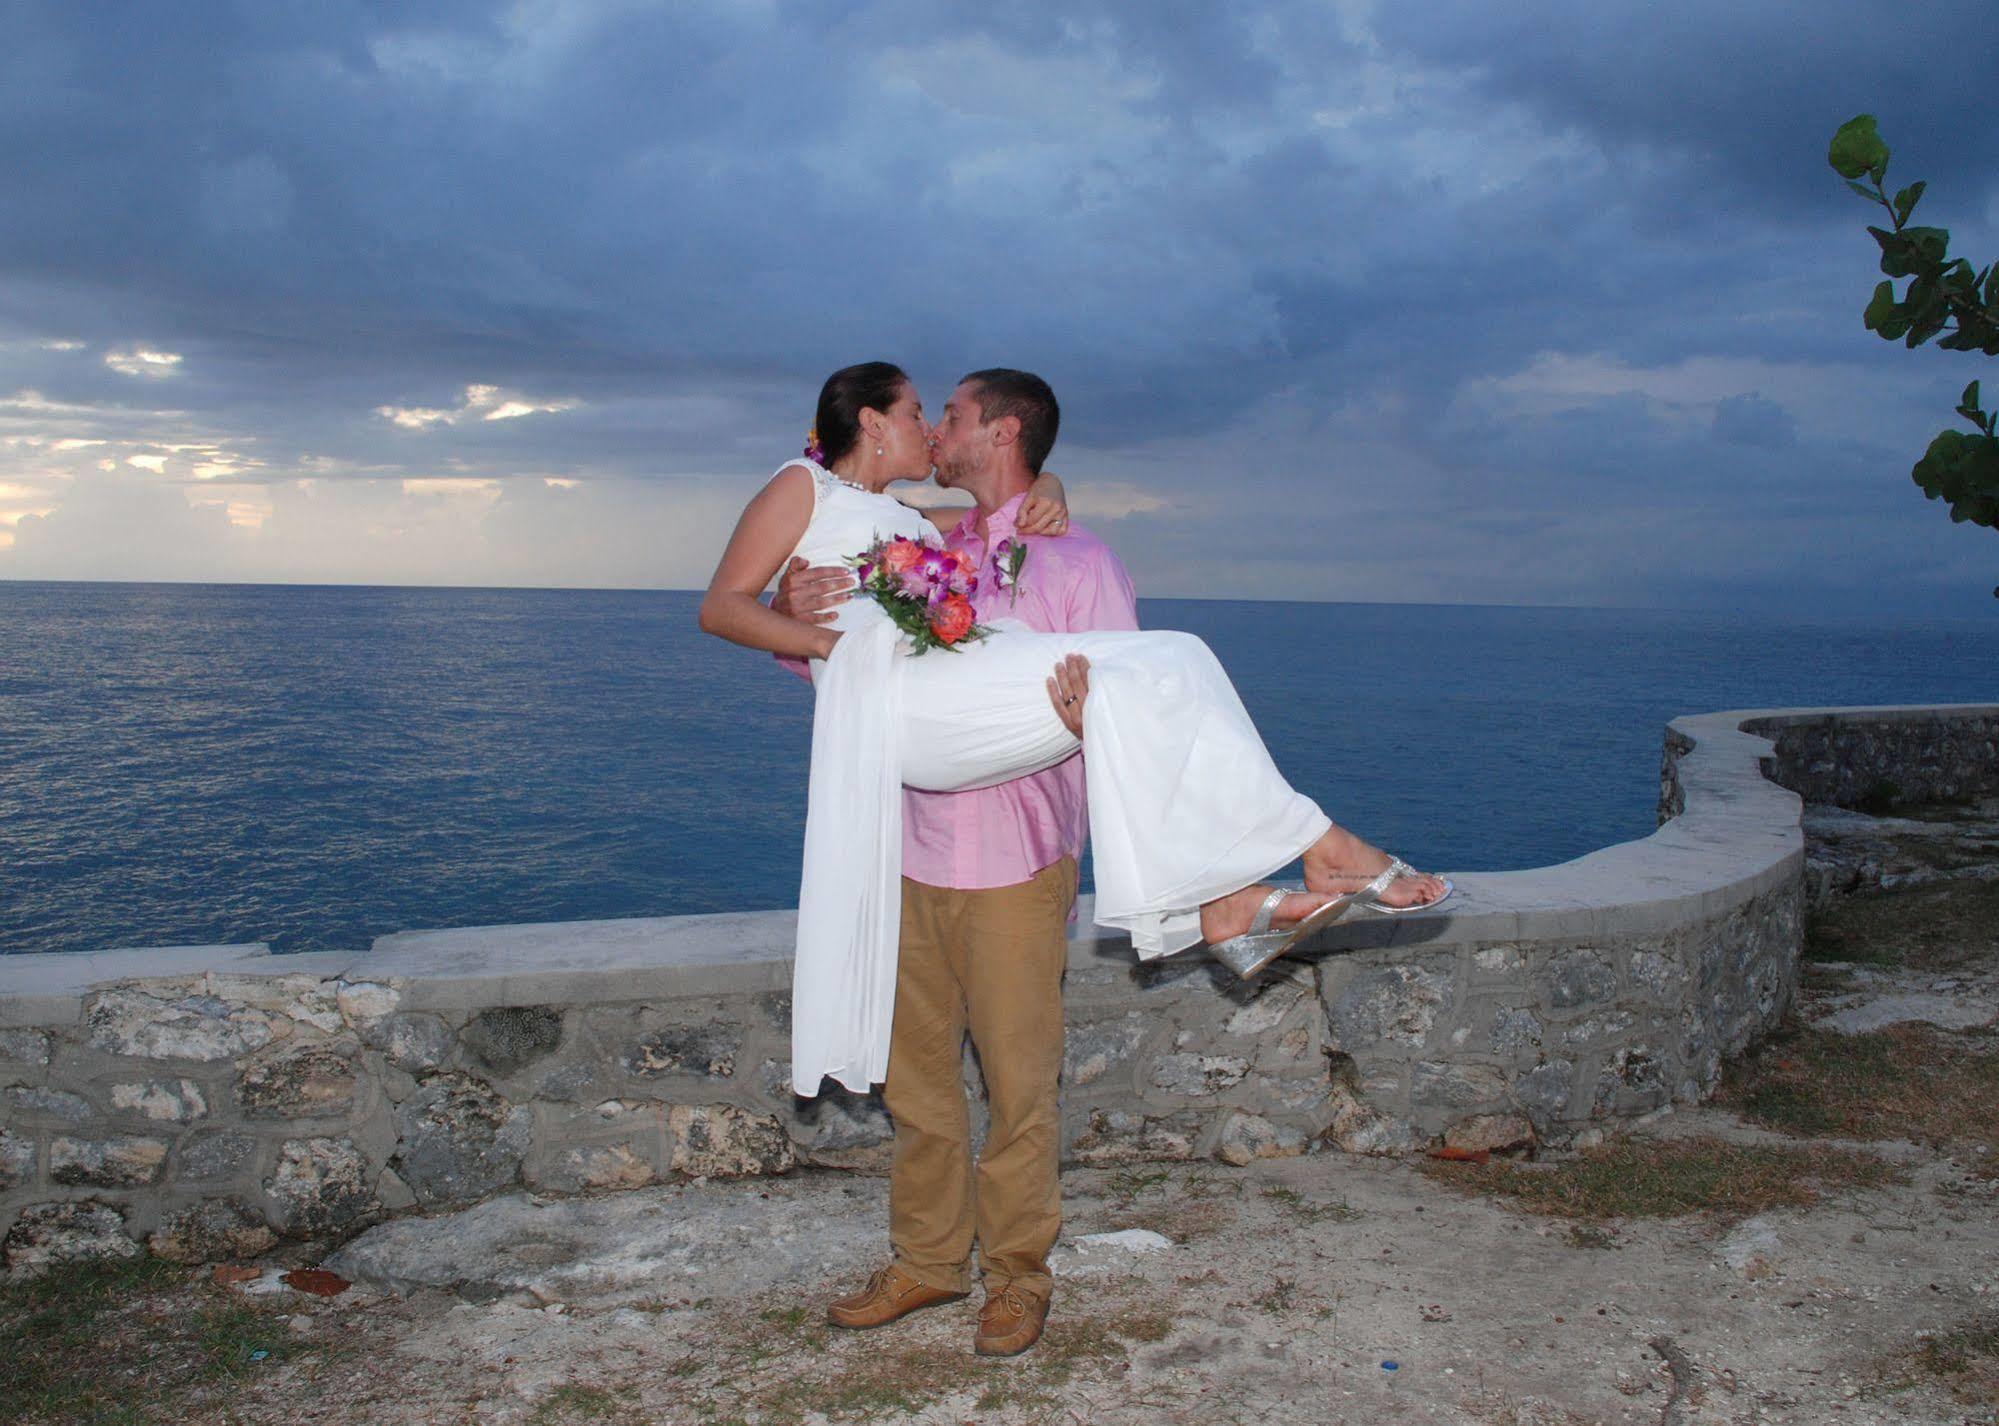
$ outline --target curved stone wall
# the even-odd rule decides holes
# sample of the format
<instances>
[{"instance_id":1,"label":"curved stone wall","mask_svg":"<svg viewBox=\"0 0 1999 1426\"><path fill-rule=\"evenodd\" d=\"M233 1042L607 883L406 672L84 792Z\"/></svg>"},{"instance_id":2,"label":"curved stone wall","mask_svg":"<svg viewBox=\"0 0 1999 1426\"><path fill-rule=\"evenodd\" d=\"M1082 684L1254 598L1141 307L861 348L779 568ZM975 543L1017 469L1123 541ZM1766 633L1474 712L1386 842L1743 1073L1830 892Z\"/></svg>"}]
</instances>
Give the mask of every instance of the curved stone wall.
<instances>
[{"instance_id":1,"label":"curved stone wall","mask_svg":"<svg viewBox=\"0 0 1999 1426\"><path fill-rule=\"evenodd\" d=\"M191 1260L258 1253L278 1236L337 1237L387 1214L466 1202L517 1186L555 1193L635 1186L665 1177L780 1172L797 1165L881 1168L890 1125L872 1095L798 1101L787 1092L790 912L415 932L382 938L368 953L273 957L257 944L0 958L0 1260L17 1272L61 1256L140 1251ZM1800 797L1762 776L1759 761L1816 769L1854 745L1870 748L1865 775L1918 788L1939 747L1988 776L1996 707L1918 710L1767 710L1678 719L1668 728L1659 831L1553 868L1459 877L1460 895L1442 911L1329 929L1308 954L1250 989L1202 958L1141 965L1081 916L1066 985L1065 1150L1074 1162L1214 1156L1230 1163L1327 1146L1367 1152L1566 1141L1583 1127L1709 1093L1722 1063L1778 1019L1793 993L1800 936Z\"/></svg>"}]
</instances>

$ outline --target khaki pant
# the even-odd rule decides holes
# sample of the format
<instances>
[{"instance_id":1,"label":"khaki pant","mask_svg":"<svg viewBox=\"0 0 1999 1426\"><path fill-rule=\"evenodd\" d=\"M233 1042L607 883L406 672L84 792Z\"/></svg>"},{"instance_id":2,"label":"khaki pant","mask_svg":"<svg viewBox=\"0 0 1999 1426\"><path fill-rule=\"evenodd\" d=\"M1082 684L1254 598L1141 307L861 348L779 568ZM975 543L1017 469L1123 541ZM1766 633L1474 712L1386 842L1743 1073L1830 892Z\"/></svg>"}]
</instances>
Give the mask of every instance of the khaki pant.
<instances>
[{"instance_id":1,"label":"khaki pant","mask_svg":"<svg viewBox=\"0 0 1999 1426\"><path fill-rule=\"evenodd\" d=\"M1077 863L1066 857L1019 885L966 892L904 880L898 975L885 1099L896 1129L890 1192L890 1233L896 1263L918 1280L944 1291L969 1291L974 1239L989 1292L1011 1284L1045 1299L1053 1289L1046 1258L1060 1230L1058 1081L1063 1055L1062 977L1067 955L1067 915L1076 889ZM990 1125L975 1169L971 1152L968 1103L962 1077L962 1045L969 1029L987 1087Z\"/></svg>"}]
</instances>

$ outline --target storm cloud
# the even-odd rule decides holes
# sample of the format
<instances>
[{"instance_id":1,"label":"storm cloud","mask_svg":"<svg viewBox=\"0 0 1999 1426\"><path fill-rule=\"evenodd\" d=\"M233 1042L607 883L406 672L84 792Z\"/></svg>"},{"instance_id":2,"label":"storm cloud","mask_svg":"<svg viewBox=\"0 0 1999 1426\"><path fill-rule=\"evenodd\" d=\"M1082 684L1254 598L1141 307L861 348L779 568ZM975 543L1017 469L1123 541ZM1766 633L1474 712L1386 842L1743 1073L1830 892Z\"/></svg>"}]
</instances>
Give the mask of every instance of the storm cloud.
<instances>
[{"instance_id":1,"label":"storm cloud","mask_svg":"<svg viewBox=\"0 0 1999 1426\"><path fill-rule=\"evenodd\" d=\"M743 499L801 440L819 380L834 366L883 356L908 366L933 404L962 370L998 363L1040 370L1064 398L1061 468L1083 517L1116 545L1147 593L1250 597L1721 606L1988 614L1999 538L1948 522L1906 475L1979 361L1886 347L1859 326L1873 266L1867 211L1824 166L1825 139L1852 112L1876 111L1897 154L1891 180L1930 179L1924 210L1975 261L1999 255L1999 186L1981 5L1416 5L580 3L14 4L0 12L0 576L699 586Z\"/></svg>"}]
</instances>

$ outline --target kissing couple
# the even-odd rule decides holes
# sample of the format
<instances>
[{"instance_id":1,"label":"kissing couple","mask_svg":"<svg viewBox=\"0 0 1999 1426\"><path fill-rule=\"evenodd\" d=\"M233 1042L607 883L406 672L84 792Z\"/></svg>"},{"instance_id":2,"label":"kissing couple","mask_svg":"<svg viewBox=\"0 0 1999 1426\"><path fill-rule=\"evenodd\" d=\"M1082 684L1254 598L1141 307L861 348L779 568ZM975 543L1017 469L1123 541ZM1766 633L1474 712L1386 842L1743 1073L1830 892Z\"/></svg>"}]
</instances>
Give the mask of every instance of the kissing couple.
<instances>
[{"instance_id":1,"label":"kissing couple","mask_svg":"<svg viewBox=\"0 0 1999 1426\"><path fill-rule=\"evenodd\" d=\"M812 679L815 701L792 1010L794 1092L817 1096L825 1076L858 1093L880 1083L896 1132L890 1187L891 1264L827 1310L835 1325L870 1328L969 1293L975 1240L987 1295L973 1345L984 1356L1022 1352L1040 1337L1053 1287L1046 1259L1060 1229L1058 1080L1064 1047L1061 984L1082 844L1094 846L1096 922L1126 932L1141 960L1200 945L1247 978L1329 922L1361 909L1393 914L1437 904L1451 889L1348 833L1282 778L1219 661L1194 635L1138 629L1132 583L1114 553L1069 519L1063 484L1043 468L1060 426L1055 393L1034 374L996 367L965 376L931 426L913 382L894 364L870 362L837 370L823 385L805 455L785 463L746 506L699 608L704 631L781 657ZM991 1127L974 1166L960 1056L969 1031L986 1079ZM918 511L887 493L892 484L931 478L971 500L970 507ZM1273 886L1263 879L1302 857L1304 887ZM772 604L760 596L783 573Z\"/></svg>"}]
</instances>

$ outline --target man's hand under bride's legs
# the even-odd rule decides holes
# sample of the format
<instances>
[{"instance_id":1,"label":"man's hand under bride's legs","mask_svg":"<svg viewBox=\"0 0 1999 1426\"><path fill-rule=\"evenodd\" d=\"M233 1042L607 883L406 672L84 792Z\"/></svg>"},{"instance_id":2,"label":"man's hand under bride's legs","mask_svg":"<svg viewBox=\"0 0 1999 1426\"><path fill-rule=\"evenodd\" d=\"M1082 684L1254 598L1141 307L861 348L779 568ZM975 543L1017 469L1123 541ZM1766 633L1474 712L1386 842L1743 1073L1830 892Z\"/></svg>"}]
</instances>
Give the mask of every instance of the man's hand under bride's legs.
<instances>
[{"instance_id":1,"label":"man's hand under bride's legs","mask_svg":"<svg viewBox=\"0 0 1999 1426\"><path fill-rule=\"evenodd\" d=\"M1391 857L1335 824L1302 858L1306 885L1311 891L1343 895L1363 888L1391 864ZM1439 878L1421 873L1397 877L1380 895L1383 904L1394 907L1424 905L1441 897L1445 886Z\"/></svg>"},{"instance_id":2,"label":"man's hand under bride's legs","mask_svg":"<svg viewBox=\"0 0 1999 1426\"><path fill-rule=\"evenodd\" d=\"M832 622L836 608L851 599L855 583L853 571L841 566L809 566L802 557L793 556L786 564L770 606L772 611L809 624L821 625Z\"/></svg>"},{"instance_id":3,"label":"man's hand under bride's legs","mask_svg":"<svg viewBox=\"0 0 1999 1426\"><path fill-rule=\"evenodd\" d=\"M1083 711L1088 692L1088 660L1079 654L1070 654L1061 661L1047 682L1051 702L1057 715L1072 734L1080 740L1083 735Z\"/></svg>"}]
</instances>

